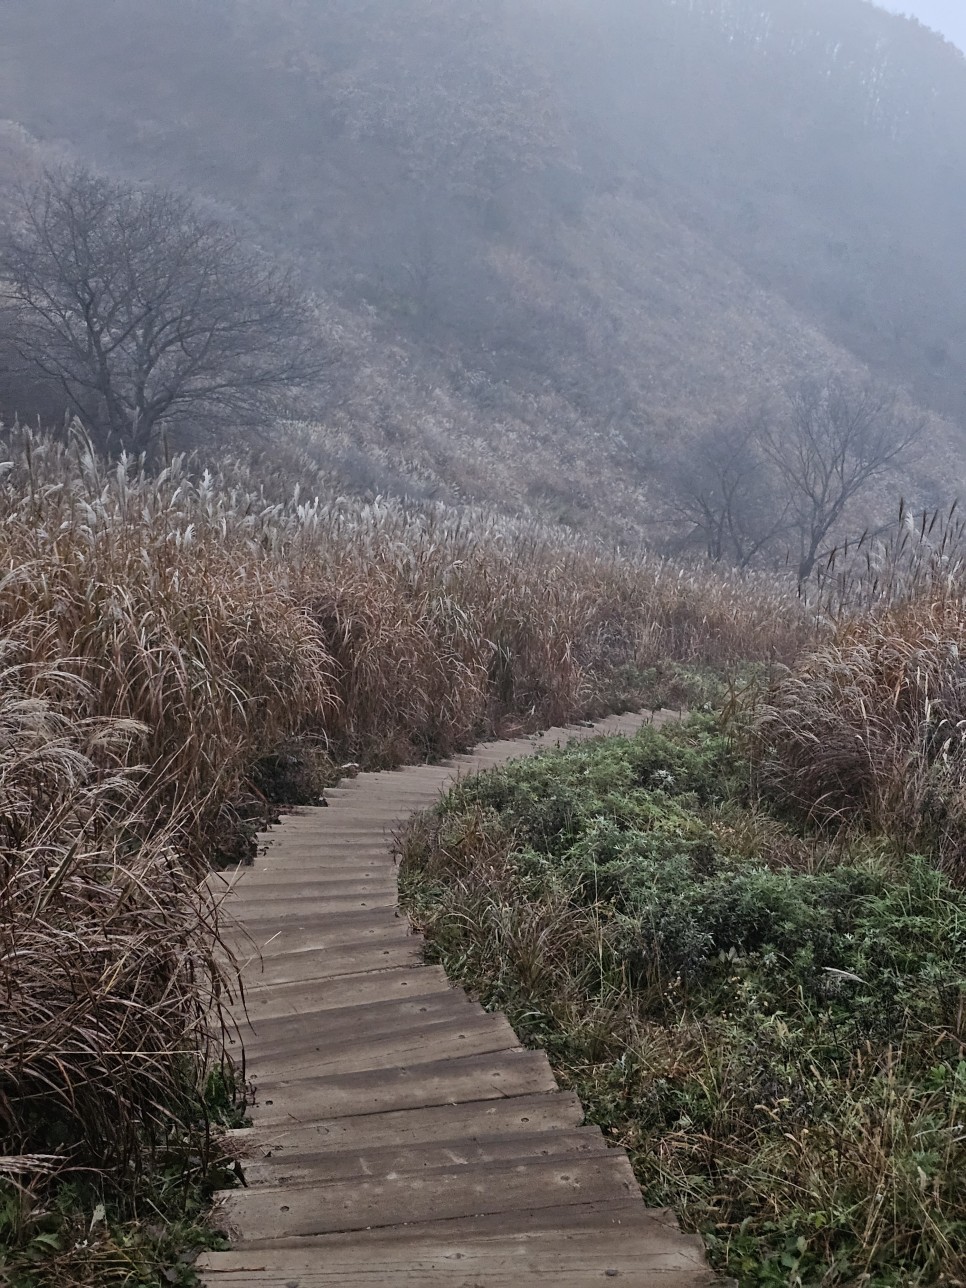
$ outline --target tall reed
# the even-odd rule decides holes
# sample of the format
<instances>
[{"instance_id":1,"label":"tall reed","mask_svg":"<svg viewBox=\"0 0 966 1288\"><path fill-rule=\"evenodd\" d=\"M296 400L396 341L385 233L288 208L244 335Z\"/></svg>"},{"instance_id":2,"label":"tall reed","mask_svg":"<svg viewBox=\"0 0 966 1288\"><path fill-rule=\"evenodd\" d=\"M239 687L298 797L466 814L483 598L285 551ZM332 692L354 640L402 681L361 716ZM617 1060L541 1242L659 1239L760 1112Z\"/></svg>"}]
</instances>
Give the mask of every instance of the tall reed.
<instances>
[{"instance_id":1,"label":"tall reed","mask_svg":"<svg viewBox=\"0 0 966 1288\"><path fill-rule=\"evenodd\" d=\"M77 715L93 696L82 682L50 669L8 665L0 671L0 1138L0 1176L48 1169L51 1163L129 1173L140 1164L144 1149L187 1127L202 1109L201 1084L208 1066L223 1055L222 999L231 982L228 955L219 956L219 905L203 879L184 870L177 820L157 828L144 806L142 777L126 765L145 732L140 726ZM35 695L39 687L60 690L60 703Z\"/></svg>"},{"instance_id":2,"label":"tall reed","mask_svg":"<svg viewBox=\"0 0 966 1288\"><path fill-rule=\"evenodd\" d=\"M816 588L831 635L771 687L756 712L754 741L761 781L768 792L825 824L868 827L912 849L923 849L961 877L966 873L966 525L953 510L913 516L903 509L894 530L876 541L868 540L830 560Z\"/></svg>"},{"instance_id":3,"label":"tall reed","mask_svg":"<svg viewBox=\"0 0 966 1288\"><path fill-rule=\"evenodd\" d=\"M224 476L194 475L182 458L154 477L132 462L104 468L80 435L64 445L21 431L8 434L8 459L0 488L0 627L15 637L18 662L61 665L88 684L84 714L141 721L151 730L147 758L161 780L209 821L240 786L254 760L297 735L324 739L339 756L394 762L414 755L443 754L499 727L503 718L551 723L601 711L616 700L616 677L671 660L721 665L732 660L789 658L801 649L809 631L798 604L779 584L681 568L647 556L625 557L584 541L484 513L457 513L443 507L305 499L295 487L288 502L273 501L244 465L229 463Z\"/></svg>"},{"instance_id":4,"label":"tall reed","mask_svg":"<svg viewBox=\"0 0 966 1288\"><path fill-rule=\"evenodd\" d=\"M294 486L285 501L241 462L228 461L219 476L178 458L156 475L131 460L107 468L76 429L63 441L15 428L4 433L0 482L0 863L0 1150L16 1167L61 1164L129 1171L155 1140L197 1114L200 1082L221 1053L220 999L231 986L230 960L219 952L219 914L203 878L232 803L268 755L302 743L325 746L331 755L382 764L447 753L503 726L563 721L603 711L638 692L647 668L671 660L720 666L733 660L791 660L812 636L798 602L777 584L676 567L645 555L627 556L526 523L429 505L321 499Z\"/></svg>"}]
</instances>

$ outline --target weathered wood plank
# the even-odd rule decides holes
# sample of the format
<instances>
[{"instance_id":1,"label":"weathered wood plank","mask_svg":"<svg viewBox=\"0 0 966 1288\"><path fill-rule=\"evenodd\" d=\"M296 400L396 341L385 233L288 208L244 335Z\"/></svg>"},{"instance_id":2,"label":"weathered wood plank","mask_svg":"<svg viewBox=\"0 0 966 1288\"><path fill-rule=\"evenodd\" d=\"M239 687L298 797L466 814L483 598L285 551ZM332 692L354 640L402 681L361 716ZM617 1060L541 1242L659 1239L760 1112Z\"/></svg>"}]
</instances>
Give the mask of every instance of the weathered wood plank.
<instances>
[{"instance_id":1,"label":"weathered wood plank","mask_svg":"<svg viewBox=\"0 0 966 1288\"><path fill-rule=\"evenodd\" d=\"M293 1015L262 1017L253 1014L246 1044L250 1056L257 1060L259 1053L276 1054L288 1043L316 1044L320 1042L331 1048L358 1039L360 1035L372 1037L395 1033L408 1034L415 1026L441 1018L471 1022L483 1013L478 1004L472 1003L461 990L447 988L424 995L408 990L403 995L354 1005L344 997L346 1004L338 1007L317 1005L310 994L305 1008Z\"/></svg>"},{"instance_id":2,"label":"weathered wood plank","mask_svg":"<svg viewBox=\"0 0 966 1288\"><path fill-rule=\"evenodd\" d=\"M260 905L269 900L287 899L299 895L304 899L323 902L328 899L373 893L397 893L397 873L395 865L388 853L383 859L376 858L368 863L359 864L355 868L330 870L327 865L316 864L300 872L280 870L269 867L251 869L235 890L235 908L241 908L248 901Z\"/></svg>"},{"instance_id":3,"label":"weathered wood plank","mask_svg":"<svg viewBox=\"0 0 966 1288\"><path fill-rule=\"evenodd\" d=\"M236 1232L235 1244L250 1248L280 1238L302 1238L340 1231L359 1230L527 1209L531 1211L575 1203L628 1197L638 1190L626 1157L614 1151L606 1155L585 1157L539 1158L480 1164L471 1169L457 1167L415 1175L389 1175L358 1180L271 1187L232 1192L222 1197L217 1219Z\"/></svg>"},{"instance_id":4,"label":"weathered wood plank","mask_svg":"<svg viewBox=\"0 0 966 1288\"><path fill-rule=\"evenodd\" d=\"M335 1250L387 1243L408 1243L412 1245L439 1237L476 1242L505 1237L530 1239L555 1230L563 1237L575 1232L606 1231L617 1234L630 1230L658 1238L678 1237L686 1250L698 1246L694 1236L682 1235L673 1214L664 1209L646 1209L637 1194L620 1198L612 1194L605 1200L579 1202L558 1207L518 1210L399 1226L378 1226L362 1231L338 1232L325 1235L279 1240L277 1250L296 1252L301 1249Z\"/></svg>"},{"instance_id":5,"label":"weathered wood plank","mask_svg":"<svg viewBox=\"0 0 966 1288\"><path fill-rule=\"evenodd\" d=\"M236 951L275 952L289 952L307 948L323 947L332 942L349 942L353 939L377 938L394 928L399 928L405 935L410 933L408 923L393 909L341 909L328 912L310 909L311 926L301 929L297 926L274 926L269 918L267 925L248 919L227 931L226 940Z\"/></svg>"},{"instance_id":6,"label":"weathered wood plank","mask_svg":"<svg viewBox=\"0 0 966 1288\"><path fill-rule=\"evenodd\" d=\"M333 1159L347 1155L356 1156L367 1150L414 1146L445 1140L462 1139L466 1141L572 1130L583 1122L583 1110L576 1095L555 1089L551 1092L494 1100L477 1101L300 1123L246 1128L229 1133L248 1158L276 1157L282 1167L290 1154L319 1153ZM323 1160L320 1165L324 1173L327 1163Z\"/></svg>"},{"instance_id":7,"label":"weathered wood plank","mask_svg":"<svg viewBox=\"0 0 966 1288\"><path fill-rule=\"evenodd\" d=\"M398 905L398 892L392 888L370 893L328 894L320 892L313 895L311 888L303 895L293 891L284 897L273 898L262 892L255 892L252 896L238 899L236 915L243 918L247 930L260 930L275 923L282 927L289 925L313 925L345 912L364 911L395 910Z\"/></svg>"},{"instance_id":8,"label":"weathered wood plank","mask_svg":"<svg viewBox=\"0 0 966 1288\"><path fill-rule=\"evenodd\" d=\"M204 1259L205 1282L222 1288L349 1288L520 1288L524 1284L545 1283L556 1288L581 1288L612 1283L630 1288L694 1288L715 1282L695 1253L690 1257L681 1250L679 1234L663 1231L656 1221L653 1229L551 1230L525 1235L497 1235L484 1239L460 1239L457 1233L389 1240L363 1237L353 1245L338 1245L323 1239L296 1249L210 1254Z\"/></svg>"},{"instance_id":9,"label":"weathered wood plank","mask_svg":"<svg viewBox=\"0 0 966 1288\"><path fill-rule=\"evenodd\" d=\"M519 1040L503 1015L478 1014L454 1018L453 1014L415 1018L407 1028L392 1026L389 1031L369 1033L361 1025L354 1036L344 1035L339 1041L327 1039L322 1017L313 1023L306 1023L304 1036L293 1035L271 1047L271 1043L260 1043L250 1055L251 1067L257 1070L256 1091L278 1078L292 1079L306 1074L321 1077L393 1068L423 1059L429 1050L436 1061L512 1050L519 1047Z\"/></svg>"},{"instance_id":10,"label":"weathered wood plank","mask_svg":"<svg viewBox=\"0 0 966 1288\"><path fill-rule=\"evenodd\" d=\"M249 873L252 877L290 874L297 881L316 872L326 879L352 879L367 872L397 872L397 863L390 846L381 845L368 851L358 851L342 847L330 848L322 846L289 849L283 848L257 858L251 866L243 868L233 879L232 890L240 894ZM224 892L225 886L215 888Z\"/></svg>"},{"instance_id":11,"label":"weathered wood plank","mask_svg":"<svg viewBox=\"0 0 966 1288\"><path fill-rule=\"evenodd\" d=\"M292 983L266 986L248 986L249 1013L254 1020L352 1007L356 1001L361 1008L378 1002L393 1002L442 993L459 997L466 997L450 983L441 967L411 966L402 968L356 973L318 980L300 979ZM372 946L368 943L361 945L363 952L372 952Z\"/></svg>"},{"instance_id":12,"label":"weathered wood plank","mask_svg":"<svg viewBox=\"0 0 966 1288\"><path fill-rule=\"evenodd\" d=\"M316 1120L322 1118L376 1113L552 1091L556 1084L546 1058L542 1053L509 1050L492 1055L476 1055L439 1060L323 1078L259 1080L259 1102L252 1119L262 1125Z\"/></svg>"},{"instance_id":13,"label":"weathered wood plank","mask_svg":"<svg viewBox=\"0 0 966 1288\"><path fill-rule=\"evenodd\" d=\"M533 1158L555 1158L584 1155L605 1155L608 1148L599 1130L591 1127L569 1130L546 1131L529 1135L518 1132L495 1137L459 1138L412 1145L397 1144L381 1148L365 1148L346 1153L334 1153L323 1146L307 1152L286 1151L284 1158L272 1155L263 1160L245 1163L244 1174L247 1187L300 1185L340 1180L348 1181L390 1176L416 1176L455 1168L472 1169L487 1164Z\"/></svg>"},{"instance_id":14,"label":"weathered wood plank","mask_svg":"<svg viewBox=\"0 0 966 1288\"><path fill-rule=\"evenodd\" d=\"M327 863L311 862L299 868L276 866L261 866L250 869L234 891L233 911L237 917L246 901L261 901L267 892L272 892L275 898L287 897L296 892L307 898L323 900L331 895L364 894L377 891L396 891L397 869L389 854L347 867L332 867Z\"/></svg>"},{"instance_id":15,"label":"weathered wood plank","mask_svg":"<svg viewBox=\"0 0 966 1288\"><path fill-rule=\"evenodd\" d=\"M255 991L293 984L304 986L358 975L363 972L388 971L415 966L420 958L420 942L403 928L395 930L389 926L380 932L372 931L369 937L358 934L352 943L333 943L313 933L293 934L276 945L267 944L262 947L262 960L253 962L246 972L246 987L250 1000Z\"/></svg>"},{"instance_id":16,"label":"weathered wood plank","mask_svg":"<svg viewBox=\"0 0 966 1288\"><path fill-rule=\"evenodd\" d=\"M525 1283L544 1283L557 1288L588 1288L591 1283L604 1285L615 1281L630 1288L690 1288L715 1282L712 1276L706 1272L696 1279L694 1270L654 1270L631 1249L618 1256L602 1247L582 1255L575 1249L529 1252L523 1249L506 1256L493 1249L454 1254L442 1258L432 1254L413 1259L390 1252L368 1261L354 1261L348 1266L329 1260L314 1262L296 1274L270 1269L230 1271L208 1270L203 1282L213 1288L518 1288Z\"/></svg>"}]
</instances>

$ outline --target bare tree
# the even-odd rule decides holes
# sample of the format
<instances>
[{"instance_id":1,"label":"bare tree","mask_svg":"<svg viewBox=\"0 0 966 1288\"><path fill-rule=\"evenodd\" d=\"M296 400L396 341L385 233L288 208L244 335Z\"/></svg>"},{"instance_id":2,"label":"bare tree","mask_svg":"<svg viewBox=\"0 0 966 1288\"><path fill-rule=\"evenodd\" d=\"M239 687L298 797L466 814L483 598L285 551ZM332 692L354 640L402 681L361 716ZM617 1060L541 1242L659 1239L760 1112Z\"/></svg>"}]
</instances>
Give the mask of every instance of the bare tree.
<instances>
[{"instance_id":1,"label":"bare tree","mask_svg":"<svg viewBox=\"0 0 966 1288\"><path fill-rule=\"evenodd\" d=\"M788 420L762 425L756 438L772 469L788 505L789 528L798 535L798 580L804 580L812 573L824 542L843 516L849 504L864 493L874 481L909 458L924 429L924 420L906 414L900 407L897 394L871 385L858 386L834 375L823 383L805 382L791 394Z\"/></svg>"},{"instance_id":2,"label":"bare tree","mask_svg":"<svg viewBox=\"0 0 966 1288\"><path fill-rule=\"evenodd\" d=\"M689 540L700 541L708 558L714 562L726 561L746 568L771 545L786 528L788 505L776 492L768 465L757 445L763 422L761 412L741 420L719 423L693 442L675 465L672 481L672 511L689 526Z\"/></svg>"},{"instance_id":3,"label":"bare tree","mask_svg":"<svg viewBox=\"0 0 966 1288\"><path fill-rule=\"evenodd\" d=\"M25 193L22 223L0 246L0 287L12 316L7 322L25 366L52 382L104 450L141 452L150 448L163 429L190 429L207 433L227 428L260 428L277 416L294 394L312 384L321 373L320 344L313 340L310 313L289 276L245 249L238 235L222 222L202 216L188 198L166 190L126 186L80 169L48 174L40 187Z\"/></svg>"}]
</instances>

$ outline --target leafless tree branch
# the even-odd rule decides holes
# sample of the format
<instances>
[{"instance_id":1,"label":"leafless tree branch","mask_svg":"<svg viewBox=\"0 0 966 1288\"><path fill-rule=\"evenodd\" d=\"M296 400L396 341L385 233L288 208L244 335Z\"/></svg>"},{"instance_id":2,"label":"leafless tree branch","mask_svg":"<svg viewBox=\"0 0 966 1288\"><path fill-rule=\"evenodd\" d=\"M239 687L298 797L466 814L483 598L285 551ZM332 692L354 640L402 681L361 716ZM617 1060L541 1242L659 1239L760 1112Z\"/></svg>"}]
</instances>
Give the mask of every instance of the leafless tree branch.
<instances>
[{"instance_id":1,"label":"leafless tree branch","mask_svg":"<svg viewBox=\"0 0 966 1288\"><path fill-rule=\"evenodd\" d=\"M245 249L238 235L225 224L203 217L186 197L162 189L130 187L79 169L49 173L39 187L24 194L24 224L0 246L0 284L22 362L62 389L70 405L105 451L148 451L164 431L184 429L211 434L224 429L260 428L285 412L295 396L318 385L327 364L323 346L313 335L311 312L289 275Z\"/></svg>"}]
</instances>

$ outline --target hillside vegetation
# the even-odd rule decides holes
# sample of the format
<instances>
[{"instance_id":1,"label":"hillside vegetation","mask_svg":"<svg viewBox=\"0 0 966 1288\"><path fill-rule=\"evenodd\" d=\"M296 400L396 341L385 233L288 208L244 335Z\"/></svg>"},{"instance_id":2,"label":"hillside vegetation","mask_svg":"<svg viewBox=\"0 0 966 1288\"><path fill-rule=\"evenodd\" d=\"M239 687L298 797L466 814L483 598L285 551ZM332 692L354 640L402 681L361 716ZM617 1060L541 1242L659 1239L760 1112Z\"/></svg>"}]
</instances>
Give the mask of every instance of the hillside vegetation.
<instances>
[{"instance_id":1,"label":"hillside vegetation","mask_svg":"<svg viewBox=\"0 0 966 1288\"><path fill-rule=\"evenodd\" d=\"M432 957L494 1009L507 1010L525 1040L546 1048L561 1077L579 1092L589 1117L629 1149L647 1200L673 1206L704 1238L713 1261L743 1285L873 1285L877 1288L955 1283L963 1276L966 1220L962 1188L966 1099L966 885L961 532L955 524L908 546L898 558L907 580L864 613L846 612L829 639L717 717L694 717L676 728L549 753L459 785L437 809L412 825L402 847L408 907L429 935Z\"/></svg>"},{"instance_id":2,"label":"hillside vegetation","mask_svg":"<svg viewBox=\"0 0 966 1288\"><path fill-rule=\"evenodd\" d=\"M311 803L346 770L442 759L482 738L632 709L691 708L697 718L671 732L559 754L462 785L406 841L407 899L449 970L546 1047L595 1118L630 1149L649 1200L674 1205L742 1285L922 1287L963 1281L966 730L966 529L951 502L964 473L966 61L932 32L857 0L90 0L3 0L0 24L0 1273L15 1288L187 1288L209 1192L231 1179L219 1136L244 1113L245 1082L223 1005L240 987L210 869L250 858L256 831L287 805Z\"/></svg>"},{"instance_id":3,"label":"hillside vegetation","mask_svg":"<svg viewBox=\"0 0 966 1288\"><path fill-rule=\"evenodd\" d=\"M221 1178L209 1126L232 1111L232 1067L219 1007L236 986L230 954L221 946L223 914L204 879L212 863L246 858L253 829L283 803L313 802L349 759L373 766L444 756L486 734L584 717L639 702L684 701L701 689L701 669L746 659L767 663L794 656L813 631L781 586L681 569L653 558L624 559L531 526L426 505L325 503L287 489L287 479L237 463L215 476L177 460L155 475L129 462L105 466L78 429L67 443L17 430L5 433L0 489L0 620L4 641L0 682L0 962L0 1193L0 1263L19 1285L146 1282L181 1261L203 1193Z\"/></svg>"},{"instance_id":4,"label":"hillside vegetation","mask_svg":"<svg viewBox=\"0 0 966 1288\"><path fill-rule=\"evenodd\" d=\"M8 430L2 479L2 836L3 1032L2 1258L18 1288L65 1283L190 1282L189 1247L214 1236L197 1224L206 1191L225 1181L216 1124L238 1112L239 1093L219 1006L237 985L223 939L225 916L204 879L211 863L245 857L253 828L283 803L311 802L349 759L373 766L447 754L482 735L636 705L729 705L732 743L709 722L632 751L577 752L465 786L429 831L417 830L407 862L417 911L453 972L514 1015L529 1038L545 1041L595 1116L631 1146L649 1199L677 1204L744 1284L811 1282L937 1283L958 1264L963 967L960 958L963 765L961 699L962 526L953 518L901 525L894 543L824 572L803 598L787 582L605 553L593 543L483 513L456 513L441 506L315 501L270 467L228 463L217 477L178 458L154 475L131 461L106 466L77 428L67 441ZM868 1190L872 1171L889 1179L882 1204Z\"/></svg>"},{"instance_id":5,"label":"hillside vegetation","mask_svg":"<svg viewBox=\"0 0 966 1288\"><path fill-rule=\"evenodd\" d=\"M0 16L0 116L19 122L51 149L135 178L183 185L275 253L290 257L319 302L320 341L341 356L313 418L322 426L316 454L333 478L354 489L490 501L580 528L662 537L670 519L660 504L676 451L710 426L766 404L781 424L783 390L809 376L901 383L930 417L928 449L868 500L852 525L858 530L903 491L916 505L940 500L961 478L962 363L966 326L961 296L966 63L936 35L860 0L738 0L517 4L234 0L69 4L62 0L9 0Z\"/></svg>"}]
</instances>

